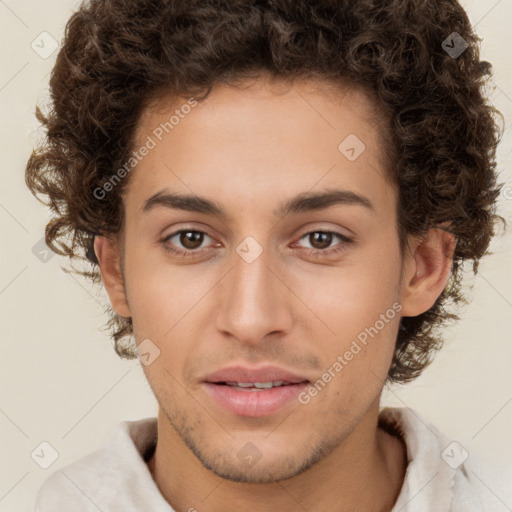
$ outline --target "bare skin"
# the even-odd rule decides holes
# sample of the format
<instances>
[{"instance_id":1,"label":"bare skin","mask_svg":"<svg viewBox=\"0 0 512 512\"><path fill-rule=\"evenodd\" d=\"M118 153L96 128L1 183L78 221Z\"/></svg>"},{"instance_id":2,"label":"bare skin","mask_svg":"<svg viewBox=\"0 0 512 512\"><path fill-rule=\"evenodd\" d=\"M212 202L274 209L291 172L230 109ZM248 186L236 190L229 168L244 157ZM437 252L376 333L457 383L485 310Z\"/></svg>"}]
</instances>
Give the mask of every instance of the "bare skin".
<instances>
[{"instance_id":1,"label":"bare skin","mask_svg":"<svg viewBox=\"0 0 512 512\"><path fill-rule=\"evenodd\" d=\"M443 230L433 229L423 238L409 238L409 251L400 252L396 215L397 193L384 168L382 132L386 125L375 120L376 107L367 96L351 88L334 95L333 90L301 80L291 86L261 79L242 89L218 85L207 99L196 106L139 163L124 194L126 224L123 242L97 236L94 246L111 303L117 314L132 318L137 344L149 338L161 353L144 371L159 404L157 448L148 466L163 496L176 511L220 512L243 511L391 511L403 483L407 463L404 442L378 427L379 399L391 362L401 316L415 316L429 309L445 287L450 273L453 238ZM315 382L349 349L358 335L388 313L382 328L306 403L294 399L273 413L248 417L233 413L213 400L205 384L206 376L233 363L253 368L271 364ZM162 191L205 197L225 209L226 216L161 206L143 210L148 198ZM352 192L339 204L280 215L275 213L282 203L302 193L321 193L337 189ZM171 97L145 112L137 129L137 148L187 100ZM366 146L353 162L337 147L352 133ZM263 251L249 264L236 250L250 236ZM258 461L250 464L238 454L250 445ZM185 257L168 252L169 247L188 252ZM313 233L336 232L319 241ZM175 235L178 230L195 233L195 237Z\"/></svg>"}]
</instances>

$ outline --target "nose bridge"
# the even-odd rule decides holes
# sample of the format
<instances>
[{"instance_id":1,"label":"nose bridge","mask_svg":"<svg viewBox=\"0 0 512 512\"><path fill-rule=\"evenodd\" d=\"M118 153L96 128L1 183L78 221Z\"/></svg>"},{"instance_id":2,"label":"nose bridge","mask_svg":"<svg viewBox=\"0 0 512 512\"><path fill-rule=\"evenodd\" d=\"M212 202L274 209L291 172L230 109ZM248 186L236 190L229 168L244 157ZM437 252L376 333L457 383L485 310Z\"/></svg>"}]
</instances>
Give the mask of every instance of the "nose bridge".
<instances>
[{"instance_id":1,"label":"nose bridge","mask_svg":"<svg viewBox=\"0 0 512 512\"><path fill-rule=\"evenodd\" d=\"M272 269L272 253L270 249L265 249L249 236L236 249L233 255L233 270L226 276L222 291L223 296L220 302L220 309L217 319L217 326L219 330L229 333L242 341L256 343L272 332L286 330L289 326L291 316L288 310L288 304L283 294L286 289Z\"/></svg>"}]
</instances>

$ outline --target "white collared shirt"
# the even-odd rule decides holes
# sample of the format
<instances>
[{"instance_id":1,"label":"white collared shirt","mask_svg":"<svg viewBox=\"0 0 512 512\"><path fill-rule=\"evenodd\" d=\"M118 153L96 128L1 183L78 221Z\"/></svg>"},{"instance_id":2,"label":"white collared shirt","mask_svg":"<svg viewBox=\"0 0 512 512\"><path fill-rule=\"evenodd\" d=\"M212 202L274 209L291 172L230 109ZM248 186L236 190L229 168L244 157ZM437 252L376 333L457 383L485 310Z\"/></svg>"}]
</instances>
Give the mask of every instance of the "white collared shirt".
<instances>
[{"instance_id":1,"label":"white collared shirt","mask_svg":"<svg viewBox=\"0 0 512 512\"><path fill-rule=\"evenodd\" d=\"M175 512L162 495L152 477L144 458L146 453L153 450L157 439L157 418L147 418L136 421L124 421L117 425L106 445L92 453L56 471L44 482L37 495L33 512L142 512ZM497 502L486 488L479 483L478 476L470 465L464 450L458 443L451 441L410 408L384 408L380 414L380 420L393 427L401 436L407 447L408 466L402 488L392 512L503 512L509 509Z\"/></svg>"}]
</instances>

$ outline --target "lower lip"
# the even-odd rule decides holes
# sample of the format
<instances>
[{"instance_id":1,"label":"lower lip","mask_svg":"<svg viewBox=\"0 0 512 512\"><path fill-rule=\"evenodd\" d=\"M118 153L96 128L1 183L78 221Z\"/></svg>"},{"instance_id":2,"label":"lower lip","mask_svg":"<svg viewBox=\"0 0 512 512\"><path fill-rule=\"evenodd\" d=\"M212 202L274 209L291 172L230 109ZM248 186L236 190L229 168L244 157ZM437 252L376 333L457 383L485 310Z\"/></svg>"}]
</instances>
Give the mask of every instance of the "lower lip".
<instances>
[{"instance_id":1,"label":"lower lip","mask_svg":"<svg viewBox=\"0 0 512 512\"><path fill-rule=\"evenodd\" d=\"M221 407L232 413L240 416L253 417L258 417L273 414L294 400L296 400L298 395L308 386L307 382L293 384L265 389L260 389L256 391L252 388L248 391L228 385L216 384L205 382L206 389Z\"/></svg>"}]
</instances>

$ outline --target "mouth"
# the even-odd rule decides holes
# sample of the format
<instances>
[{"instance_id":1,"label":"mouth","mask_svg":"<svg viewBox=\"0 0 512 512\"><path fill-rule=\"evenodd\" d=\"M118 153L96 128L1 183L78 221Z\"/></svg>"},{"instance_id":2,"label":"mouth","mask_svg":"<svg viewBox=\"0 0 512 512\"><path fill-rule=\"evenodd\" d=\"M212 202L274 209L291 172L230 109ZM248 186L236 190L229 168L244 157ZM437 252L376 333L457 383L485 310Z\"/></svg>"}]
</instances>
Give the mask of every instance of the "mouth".
<instances>
[{"instance_id":1,"label":"mouth","mask_svg":"<svg viewBox=\"0 0 512 512\"><path fill-rule=\"evenodd\" d=\"M252 417L268 416L276 413L294 402L298 404L297 396L310 384L310 380L305 377L297 375L279 368L266 366L256 369L237 367L226 368L207 377L203 383L205 389L216 405L221 407L225 411L237 416Z\"/></svg>"},{"instance_id":2,"label":"mouth","mask_svg":"<svg viewBox=\"0 0 512 512\"><path fill-rule=\"evenodd\" d=\"M227 382L216 382L211 384L224 385L229 386L239 391L259 391L265 389L271 389L286 386L293 386L302 382L309 382L307 381L295 382L295 383L283 381L254 382L241 382L229 381Z\"/></svg>"}]
</instances>

